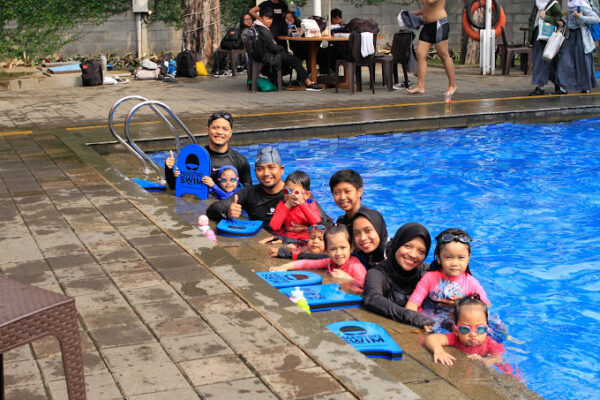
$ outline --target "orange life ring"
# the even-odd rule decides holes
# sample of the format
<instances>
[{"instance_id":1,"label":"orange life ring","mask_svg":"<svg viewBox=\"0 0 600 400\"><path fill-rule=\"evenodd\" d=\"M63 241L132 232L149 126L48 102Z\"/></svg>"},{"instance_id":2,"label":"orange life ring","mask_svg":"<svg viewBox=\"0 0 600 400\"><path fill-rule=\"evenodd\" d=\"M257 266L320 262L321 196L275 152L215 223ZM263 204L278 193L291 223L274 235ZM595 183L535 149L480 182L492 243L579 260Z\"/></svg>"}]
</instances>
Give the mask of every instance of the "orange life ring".
<instances>
[{"instance_id":1,"label":"orange life ring","mask_svg":"<svg viewBox=\"0 0 600 400\"><path fill-rule=\"evenodd\" d=\"M469 22L467 16L467 11L465 8L462 21L464 29L468 36L474 40L480 41L480 35L479 30L475 31L473 27ZM506 16L502 6L499 6L500 10L500 14L498 22L495 27L495 37L497 37L501 34L501 30L506 24ZM471 10L472 15L479 7L478 3L473 3ZM486 0L481 0L481 5L485 7Z\"/></svg>"}]
</instances>

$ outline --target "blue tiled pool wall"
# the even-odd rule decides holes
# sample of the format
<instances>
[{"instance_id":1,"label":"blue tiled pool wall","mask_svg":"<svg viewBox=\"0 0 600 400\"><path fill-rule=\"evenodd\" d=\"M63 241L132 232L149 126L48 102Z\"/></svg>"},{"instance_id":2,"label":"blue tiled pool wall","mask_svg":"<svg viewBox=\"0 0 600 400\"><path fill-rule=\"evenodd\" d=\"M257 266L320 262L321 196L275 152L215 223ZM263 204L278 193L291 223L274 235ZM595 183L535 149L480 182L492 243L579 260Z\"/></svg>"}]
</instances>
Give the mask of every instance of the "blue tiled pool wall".
<instances>
[{"instance_id":1,"label":"blue tiled pool wall","mask_svg":"<svg viewBox=\"0 0 600 400\"><path fill-rule=\"evenodd\" d=\"M527 385L547 399L581 398L600 399L600 368L589 345L600 342L600 178L600 134L597 127L600 120L594 119L563 124L543 125L502 124L459 130L453 129L348 138L314 139L274 144L281 153L286 175L297 169L305 170L311 178L311 191L327 213L335 218L342 213L333 202L328 184L330 176L341 168L352 168L360 173L364 181L363 204L379 210L385 218L390 236L405 222L416 221L425 225L433 236L449 226L463 228L474 238L471 270L484 287L492 303L492 309L510 328L510 333L522 344L506 343L508 361L518 368ZM252 165L261 144L236 148ZM433 247L427 259L432 260Z\"/></svg>"}]
</instances>

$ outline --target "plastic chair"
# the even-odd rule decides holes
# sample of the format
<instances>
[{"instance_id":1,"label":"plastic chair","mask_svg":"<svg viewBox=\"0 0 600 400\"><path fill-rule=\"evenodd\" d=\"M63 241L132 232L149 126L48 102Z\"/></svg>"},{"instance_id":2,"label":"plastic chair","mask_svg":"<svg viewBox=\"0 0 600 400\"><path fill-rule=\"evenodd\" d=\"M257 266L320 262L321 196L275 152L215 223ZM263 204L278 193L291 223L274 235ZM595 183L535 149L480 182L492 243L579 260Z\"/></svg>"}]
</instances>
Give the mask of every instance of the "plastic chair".
<instances>
[{"instance_id":1,"label":"plastic chair","mask_svg":"<svg viewBox=\"0 0 600 400\"><path fill-rule=\"evenodd\" d=\"M402 64L404 79L404 87L408 88L410 87L410 83L408 79L408 63L410 59L411 45L413 38L413 32L403 30L394 34L391 51L391 55L377 55L374 62L382 64L383 85L386 86L388 91L393 91L393 84L398 83L398 70L397 65L398 63Z\"/></svg>"},{"instance_id":2,"label":"plastic chair","mask_svg":"<svg viewBox=\"0 0 600 400\"><path fill-rule=\"evenodd\" d=\"M243 37L243 43L245 50L248 55L247 70L247 79L250 84L248 84L248 89L255 93L256 91L256 83L261 70L263 67L263 62L255 61L252 56L252 47L251 43L252 37L245 35ZM282 84L282 72L281 68L277 68L277 91L281 90Z\"/></svg>"},{"instance_id":3,"label":"plastic chair","mask_svg":"<svg viewBox=\"0 0 600 400\"><path fill-rule=\"evenodd\" d=\"M58 339L61 350L69 400L86 400L86 390L83 366L83 360L77 318L77 312L73 298L52 292L5 278L0 277L0 398L4 399L4 390L2 354L8 351L44 337L52 335Z\"/></svg>"},{"instance_id":4,"label":"plastic chair","mask_svg":"<svg viewBox=\"0 0 600 400\"><path fill-rule=\"evenodd\" d=\"M238 55L242 56L242 61L246 55L246 49L233 49L229 50L220 48L216 50L218 53L215 60L216 62L216 70L220 72L220 62L221 60L220 53L225 53L230 58L231 62L231 66L232 76L237 76L237 57Z\"/></svg>"},{"instance_id":5,"label":"plastic chair","mask_svg":"<svg viewBox=\"0 0 600 400\"><path fill-rule=\"evenodd\" d=\"M526 75L530 75L532 72L532 47L525 44L509 44L504 27L501 27L501 36L502 42L498 44L497 53L500 53L501 60L500 64L502 69L502 75L508 76L511 68L514 62L514 58L516 54L521 54L521 68ZM527 67L525 67L525 62L527 63Z\"/></svg>"},{"instance_id":6,"label":"plastic chair","mask_svg":"<svg viewBox=\"0 0 600 400\"><path fill-rule=\"evenodd\" d=\"M357 91L362 91L362 77L361 68L366 65L369 69L369 78L370 88L373 94L375 93L374 83L375 81L375 54L363 58L361 52L361 36L360 32L356 31L351 33L349 46L350 50L351 60L336 60L336 85L335 92L338 93L339 83L340 83L339 68L343 64L347 76L350 90L352 95L354 93L355 77L356 81ZM373 33L373 46L375 50L377 47L377 35Z\"/></svg>"}]
</instances>

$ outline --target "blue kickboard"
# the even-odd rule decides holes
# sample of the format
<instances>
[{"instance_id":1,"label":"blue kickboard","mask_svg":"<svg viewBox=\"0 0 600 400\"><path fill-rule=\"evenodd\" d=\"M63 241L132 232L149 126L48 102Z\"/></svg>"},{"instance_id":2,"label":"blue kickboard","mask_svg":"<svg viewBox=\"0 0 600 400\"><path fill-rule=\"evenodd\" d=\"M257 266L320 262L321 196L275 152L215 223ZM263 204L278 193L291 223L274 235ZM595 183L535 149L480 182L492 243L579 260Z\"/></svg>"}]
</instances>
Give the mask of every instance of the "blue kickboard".
<instances>
[{"instance_id":1,"label":"blue kickboard","mask_svg":"<svg viewBox=\"0 0 600 400\"><path fill-rule=\"evenodd\" d=\"M600 71L599 71L595 73L595 77L598 78L600 78Z\"/></svg>"},{"instance_id":2,"label":"blue kickboard","mask_svg":"<svg viewBox=\"0 0 600 400\"><path fill-rule=\"evenodd\" d=\"M322 276L313 272L303 271L275 271L273 272L257 272L257 275L275 288L280 288L311 285L316 285L322 283Z\"/></svg>"},{"instance_id":3,"label":"blue kickboard","mask_svg":"<svg viewBox=\"0 0 600 400\"><path fill-rule=\"evenodd\" d=\"M338 284L323 284L319 285L302 286L301 289L308 304L311 310L311 312L342 308L353 308L360 307L362 300L362 296L350 294L343 292ZM291 297L291 291L295 289L293 287L277 289L288 297Z\"/></svg>"},{"instance_id":4,"label":"blue kickboard","mask_svg":"<svg viewBox=\"0 0 600 400\"><path fill-rule=\"evenodd\" d=\"M137 178L132 178L130 179L139 185L139 186L148 191L166 191L166 186L158 183L141 179Z\"/></svg>"},{"instance_id":5,"label":"blue kickboard","mask_svg":"<svg viewBox=\"0 0 600 400\"><path fill-rule=\"evenodd\" d=\"M260 230L263 224L263 221L251 220L240 220L236 219L232 220L226 219L222 219L217 225L217 229L216 233L223 236L234 237L252 237L256 235Z\"/></svg>"},{"instance_id":6,"label":"blue kickboard","mask_svg":"<svg viewBox=\"0 0 600 400\"><path fill-rule=\"evenodd\" d=\"M205 176L210 176L210 155L204 147L196 144L189 144L182 149L179 154L177 160L177 164L180 174L177 178L175 190L175 195L179 197L185 194L195 194L199 199L204 200L208 199L208 187L200 181Z\"/></svg>"},{"instance_id":7,"label":"blue kickboard","mask_svg":"<svg viewBox=\"0 0 600 400\"><path fill-rule=\"evenodd\" d=\"M388 333L380 326L372 322L360 321L342 321L328 324L327 328L336 334L363 354L370 358L382 358L392 360L401 360L403 355L403 351Z\"/></svg>"},{"instance_id":8,"label":"blue kickboard","mask_svg":"<svg viewBox=\"0 0 600 400\"><path fill-rule=\"evenodd\" d=\"M48 68L49 71L53 73L68 72L81 72L80 63L71 63L73 64L62 65Z\"/></svg>"}]
</instances>

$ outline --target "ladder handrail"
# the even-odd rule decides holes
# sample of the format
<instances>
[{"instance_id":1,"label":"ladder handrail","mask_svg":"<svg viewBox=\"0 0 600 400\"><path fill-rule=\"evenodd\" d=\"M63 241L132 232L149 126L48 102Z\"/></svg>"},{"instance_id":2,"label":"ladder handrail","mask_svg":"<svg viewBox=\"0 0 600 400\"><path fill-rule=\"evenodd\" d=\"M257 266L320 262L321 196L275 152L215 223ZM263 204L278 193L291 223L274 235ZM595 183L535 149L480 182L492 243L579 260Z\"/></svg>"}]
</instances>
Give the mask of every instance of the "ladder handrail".
<instances>
[{"instance_id":1,"label":"ladder handrail","mask_svg":"<svg viewBox=\"0 0 600 400\"><path fill-rule=\"evenodd\" d=\"M167 105L161 102L152 100L146 100L134 106L129 112L126 117L125 128L126 137L131 145L137 151L144 153L135 143L132 137L129 129L131 120L136 112L141 108L145 106L149 106L154 109L154 106L159 106L165 110L175 122L177 122L187 135L193 144L197 143L193 135L189 130ZM180 139L176 128L159 112L160 115L165 123L167 124L174 134L176 138L177 149L178 155L180 150ZM162 179L164 173L162 168L158 166L155 162L148 158L148 161Z\"/></svg>"}]
</instances>

